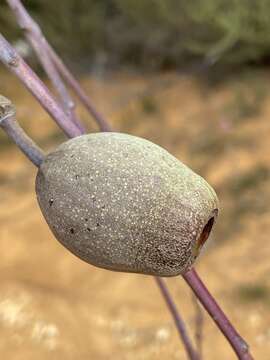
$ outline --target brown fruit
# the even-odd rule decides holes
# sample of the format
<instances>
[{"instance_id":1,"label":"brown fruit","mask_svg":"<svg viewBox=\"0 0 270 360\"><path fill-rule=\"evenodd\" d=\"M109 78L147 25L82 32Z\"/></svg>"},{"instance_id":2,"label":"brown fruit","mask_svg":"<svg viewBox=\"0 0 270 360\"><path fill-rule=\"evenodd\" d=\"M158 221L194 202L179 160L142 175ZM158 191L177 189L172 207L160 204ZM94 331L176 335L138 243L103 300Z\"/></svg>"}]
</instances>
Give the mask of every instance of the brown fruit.
<instances>
[{"instance_id":1,"label":"brown fruit","mask_svg":"<svg viewBox=\"0 0 270 360\"><path fill-rule=\"evenodd\" d=\"M173 276L184 272L191 267L208 235L217 216L218 200L214 191L207 182L162 148L144 139L122 133L97 133L77 137L64 143L46 157L39 169L36 180L36 189L38 201L42 212L50 228L58 240L73 253L90 264L115 271L133 272L161 276Z\"/></svg>"}]
</instances>

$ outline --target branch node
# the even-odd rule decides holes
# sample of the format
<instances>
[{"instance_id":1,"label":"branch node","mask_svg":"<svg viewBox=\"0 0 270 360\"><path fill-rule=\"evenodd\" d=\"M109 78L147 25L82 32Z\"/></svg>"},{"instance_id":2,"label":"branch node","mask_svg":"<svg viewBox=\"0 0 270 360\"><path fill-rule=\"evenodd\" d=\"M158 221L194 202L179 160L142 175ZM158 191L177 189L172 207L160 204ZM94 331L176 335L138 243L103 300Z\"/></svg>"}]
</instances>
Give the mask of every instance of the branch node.
<instances>
[{"instance_id":1,"label":"branch node","mask_svg":"<svg viewBox=\"0 0 270 360\"><path fill-rule=\"evenodd\" d=\"M249 346L248 345L242 337L238 337L238 340L243 353L248 353L249 349Z\"/></svg>"},{"instance_id":2,"label":"branch node","mask_svg":"<svg viewBox=\"0 0 270 360\"><path fill-rule=\"evenodd\" d=\"M16 67L19 65L19 58L15 51L11 48L7 48L5 49L1 49L2 53L2 57L4 61L5 61L7 65L11 66Z\"/></svg>"},{"instance_id":3,"label":"branch node","mask_svg":"<svg viewBox=\"0 0 270 360\"><path fill-rule=\"evenodd\" d=\"M9 99L1 95L0 96L0 124L6 119L15 115L16 111L16 109L15 107Z\"/></svg>"}]
</instances>

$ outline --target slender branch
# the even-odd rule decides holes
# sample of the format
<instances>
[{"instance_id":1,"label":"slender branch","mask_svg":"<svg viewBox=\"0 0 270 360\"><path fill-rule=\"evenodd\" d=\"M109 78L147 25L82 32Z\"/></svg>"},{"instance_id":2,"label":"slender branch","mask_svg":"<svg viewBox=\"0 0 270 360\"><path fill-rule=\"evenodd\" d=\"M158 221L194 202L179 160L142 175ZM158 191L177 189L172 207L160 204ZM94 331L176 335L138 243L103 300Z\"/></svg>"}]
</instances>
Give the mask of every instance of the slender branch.
<instances>
[{"instance_id":1,"label":"slender branch","mask_svg":"<svg viewBox=\"0 0 270 360\"><path fill-rule=\"evenodd\" d=\"M160 290L170 311L173 316L174 321L180 337L184 345L187 354L190 360L200 360L200 357L195 350L193 346L190 338L187 332L187 330L184 322L180 314L177 309L175 304L172 299L172 298L169 293L165 283L163 279L158 277L154 277Z\"/></svg>"},{"instance_id":2,"label":"slender branch","mask_svg":"<svg viewBox=\"0 0 270 360\"><path fill-rule=\"evenodd\" d=\"M66 81L73 90L88 111L93 117L96 121L101 131L113 131L111 126L105 118L98 112L85 92L80 85L78 81L68 69L61 59L56 53L51 46L47 43L48 50L52 59L57 67L59 71L65 79Z\"/></svg>"},{"instance_id":3,"label":"slender branch","mask_svg":"<svg viewBox=\"0 0 270 360\"><path fill-rule=\"evenodd\" d=\"M46 49L46 40L43 35L38 24L34 22L27 12L23 6L20 1L14 0L6 0L9 6L14 13L19 25L24 32L26 37L33 48L44 69L52 83L58 94L59 94L60 100L66 113L80 130L83 130L83 128L75 114L75 105L73 100L70 96L57 70Z\"/></svg>"},{"instance_id":4,"label":"slender branch","mask_svg":"<svg viewBox=\"0 0 270 360\"><path fill-rule=\"evenodd\" d=\"M14 106L10 100L0 95L0 126L7 134L17 145L28 158L29 158L38 168L44 159L44 154L42 151L24 131L20 126L16 120L15 115L16 111Z\"/></svg>"},{"instance_id":5,"label":"slender branch","mask_svg":"<svg viewBox=\"0 0 270 360\"><path fill-rule=\"evenodd\" d=\"M192 269L183 275L183 277L188 284L196 295L199 300L209 314L215 322L221 331L227 339L240 360L252 360L253 358L251 354L249 353L249 349L247 344L240 335L235 329L225 314L219 306L202 281L199 277L195 269Z\"/></svg>"},{"instance_id":6,"label":"slender branch","mask_svg":"<svg viewBox=\"0 0 270 360\"><path fill-rule=\"evenodd\" d=\"M63 100L64 106L72 111L74 104L65 87L58 73L58 70L65 79L68 84L72 88L86 108L99 125L101 131L112 131L111 127L104 117L98 112L87 95L81 87L79 83L67 68L60 58L56 53L43 35L39 26L28 13L22 4L20 0L6 0L15 15L20 27L26 32L27 39L31 44L42 64L50 79ZM73 115L73 119L78 126L82 129L78 121Z\"/></svg>"},{"instance_id":7,"label":"slender branch","mask_svg":"<svg viewBox=\"0 0 270 360\"><path fill-rule=\"evenodd\" d=\"M203 326L204 318L202 310L200 305L198 302L196 295L193 292L192 295L192 300L194 304L195 310L195 334L196 348L199 355L202 360L203 356L202 347L203 343Z\"/></svg>"},{"instance_id":8,"label":"slender branch","mask_svg":"<svg viewBox=\"0 0 270 360\"><path fill-rule=\"evenodd\" d=\"M62 108L51 94L46 86L23 60L14 49L0 33L0 61L12 71L23 83L34 96L57 123L64 131L67 135L72 136L78 136L82 134L81 130L77 127L74 123L70 122L69 118Z\"/></svg>"}]
</instances>

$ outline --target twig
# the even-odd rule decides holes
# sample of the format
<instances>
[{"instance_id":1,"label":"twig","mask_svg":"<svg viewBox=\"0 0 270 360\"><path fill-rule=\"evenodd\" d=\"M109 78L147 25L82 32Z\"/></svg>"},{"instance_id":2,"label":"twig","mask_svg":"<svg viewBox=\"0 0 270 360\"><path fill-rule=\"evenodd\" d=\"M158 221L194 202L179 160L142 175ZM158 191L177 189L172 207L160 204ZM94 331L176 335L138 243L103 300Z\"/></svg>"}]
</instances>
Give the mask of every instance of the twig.
<instances>
[{"instance_id":1,"label":"twig","mask_svg":"<svg viewBox=\"0 0 270 360\"><path fill-rule=\"evenodd\" d=\"M95 108L88 96L82 88L79 83L73 75L67 68L63 62L60 58L48 43L48 50L52 59L60 72L62 74L66 81L84 105L86 108L96 121L101 131L113 131L112 127L107 121Z\"/></svg>"},{"instance_id":2,"label":"twig","mask_svg":"<svg viewBox=\"0 0 270 360\"><path fill-rule=\"evenodd\" d=\"M64 131L67 135L74 136L78 136L82 134L82 132L75 124L71 122L68 116L61 107L51 94L46 86L23 60L14 49L0 33L0 61L12 71L23 83L51 116Z\"/></svg>"},{"instance_id":3,"label":"twig","mask_svg":"<svg viewBox=\"0 0 270 360\"><path fill-rule=\"evenodd\" d=\"M42 151L33 141L23 130L17 122L15 116L16 111L14 106L9 99L5 98L6 97L0 95L0 126L7 134L17 145L28 158L38 167L39 167L42 162L44 158L44 154Z\"/></svg>"},{"instance_id":4,"label":"twig","mask_svg":"<svg viewBox=\"0 0 270 360\"><path fill-rule=\"evenodd\" d=\"M79 83L67 68L60 58L53 49L44 36L39 26L28 13L22 4L20 0L6 0L15 15L20 27L26 32L27 39L31 44L35 51L49 77L62 99L65 107L72 111L74 104L65 87L57 71L59 71L84 105L86 108L96 121L99 126L101 131L112 131L111 127L104 117L98 112L87 95L81 87ZM72 117L76 124L82 129L80 123L72 114Z\"/></svg>"},{"instance_id":5,"label":"twig","mask_svg":"<svg viewBox=\"0 0 270 360\"><path fill-rule=\"evenodd\" d=\"M199 277L195 269L192 269L183 275L183 277L188 284L196 295L199 300L209 314L215 322L221 331L227 339L240 360L252 360L253 358L251 354L249 353L249 349L247 344L240 335L235 329L225 314L219 306L202 281Z\"/></svg>"},{"instance_id":6,"label":"twig","mask_svg":"<svg viewBox=\"0 0 270 360\"><path fill-rule=\"evenodd\" d=\"M165 283L163 279L158 277L155 277L156 282L159 287L162 294L170 311L173 315L173 318L180 337L185 347L186 352L190 360L200 360L200 356L199 355L195 350L193 346L190 338L187 332L187 330L184 322L180 314L177 309L175 304L172 299L172 298L169 293Z\"/></svg>"},{"instance_id":7,"label":"twig","mask_svg":"<svg viewBox=\"0 0 270 360\"><path fill-rule=\"evenodd\" d=\"M192 296L192 300L194 304L195 312L195 334L196 349L201 359L203 358L203 353L202 349L203 341L203 325L204 319L202 310L200 305L198 302L196 295L193 293L190 295Z\"/></svg>"},{"instance_id":8,"label":"twig","mask_svg":"<svg viewBox=\"0 0 270 360\"><path fill-rule=\"evenodd\" d=\"M45 71L46 72L54 87L59 95L61 102L66 113L80 130L83 130L83 128L75 114L75 105L66 88L65 85L60 76L46 49L47 42L42 33L37 23L33 21L23 6L20 1L14 0L6 0L11 9L15 15L19 25L24 32L27 39L32 46Z\"/></svg>"}]
</instances>

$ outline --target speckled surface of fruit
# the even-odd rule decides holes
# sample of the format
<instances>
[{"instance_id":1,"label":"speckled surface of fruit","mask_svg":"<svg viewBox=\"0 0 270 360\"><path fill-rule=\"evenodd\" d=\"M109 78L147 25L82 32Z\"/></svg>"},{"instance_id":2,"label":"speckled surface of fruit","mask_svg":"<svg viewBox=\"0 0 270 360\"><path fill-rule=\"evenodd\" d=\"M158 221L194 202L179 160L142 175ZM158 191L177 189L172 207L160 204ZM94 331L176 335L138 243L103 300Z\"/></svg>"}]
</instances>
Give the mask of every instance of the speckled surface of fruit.
<instances>
[{"instance_id":1,"label":"speckled surface of fruit","mask_svg":"<svg viewBox=\"0 0 270 360\"><path fill-rule=\"evenodd\" d=\"M77 137L64 143L46 157L37 174L36 185L37 198L44 217L57 239L72 252L90 264L111 270L142 273L151 275L170 276L182 273L192 265L200 250L203 229L217 217L218 200L214 191L206 181L162 148L142 138L120 133L97 133Z\"/></svg>"}]
</instances>

